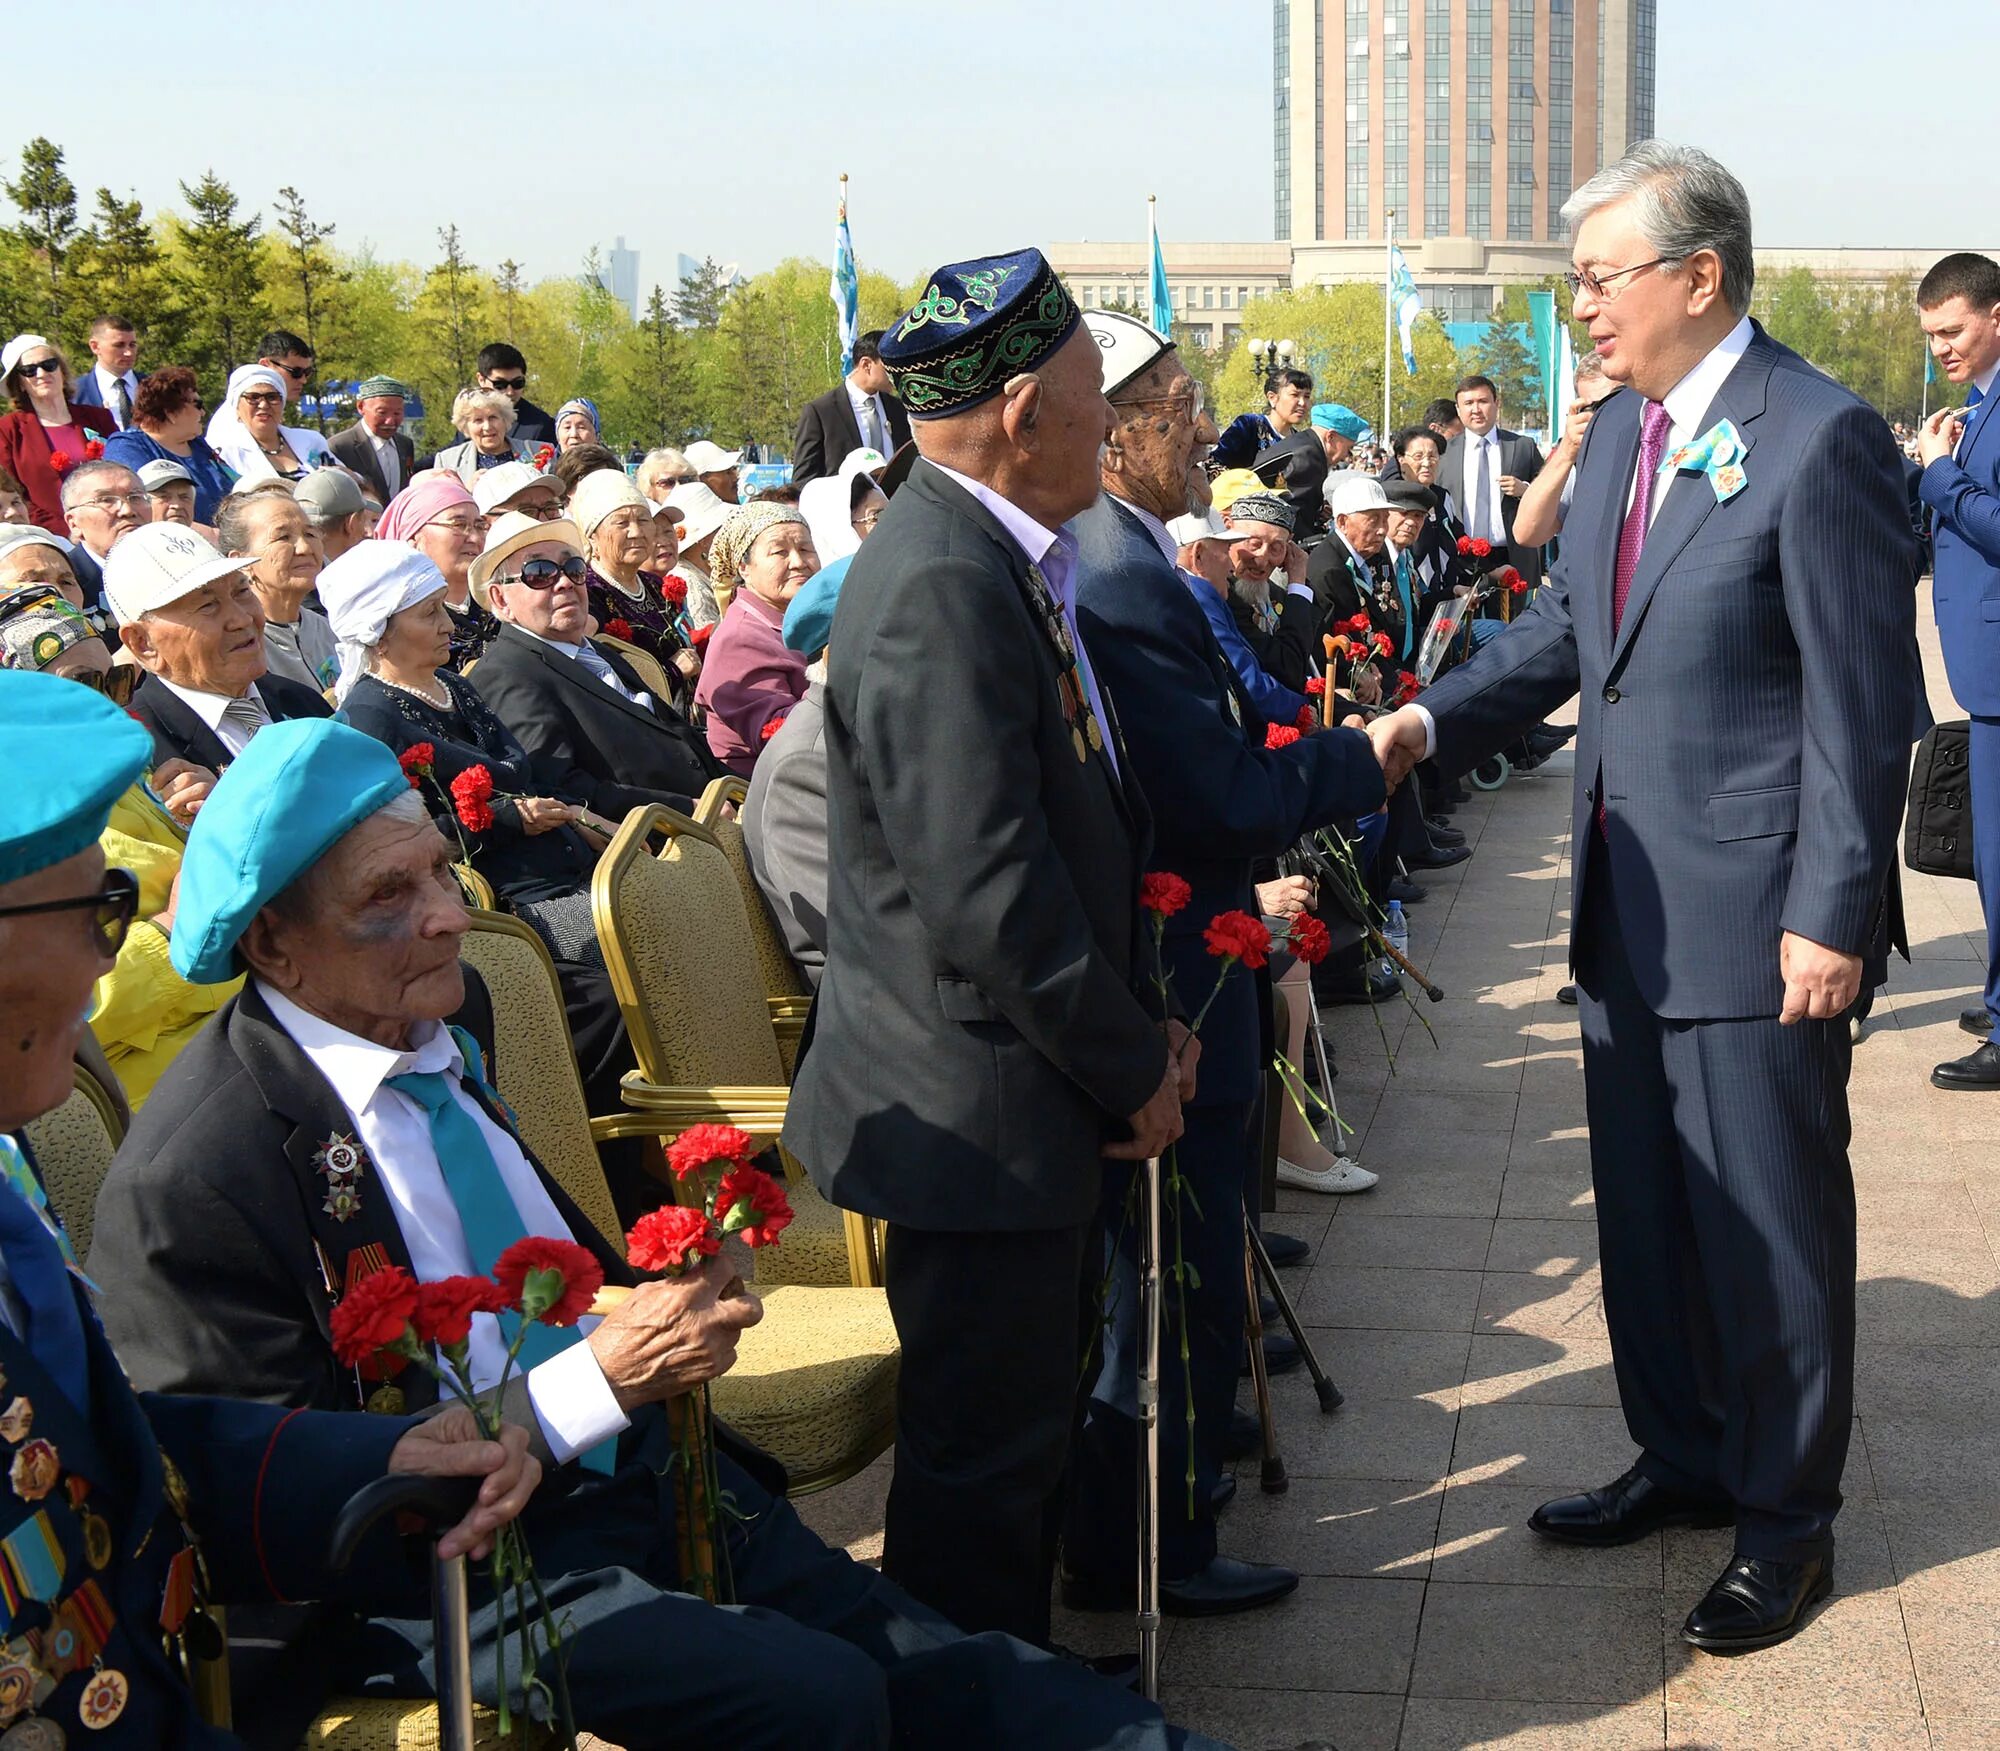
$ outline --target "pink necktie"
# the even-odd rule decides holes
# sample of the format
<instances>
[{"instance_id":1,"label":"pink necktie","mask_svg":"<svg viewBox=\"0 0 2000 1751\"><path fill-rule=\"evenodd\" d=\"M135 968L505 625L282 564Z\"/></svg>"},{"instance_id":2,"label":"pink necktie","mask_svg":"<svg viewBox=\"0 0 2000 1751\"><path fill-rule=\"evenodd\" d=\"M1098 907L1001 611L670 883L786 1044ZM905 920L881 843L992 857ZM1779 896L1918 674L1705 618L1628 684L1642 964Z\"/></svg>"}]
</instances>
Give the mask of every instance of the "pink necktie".
<instances>
[{"instance_id":1,"label":"pink necktie","mask_svg":"<svg viewBox=\"0 0 2000 1751\"><path fill-rule=\"evenodd\" d=\"M1620 629L1634 575L1645 542L1650 516L1650 502L1672 419L1662 403L1648 401L1643 415L1638 470L1632 498L1619 537L1615 572L1612 621L1614 636Z\"/></svg>"}]
</instances>

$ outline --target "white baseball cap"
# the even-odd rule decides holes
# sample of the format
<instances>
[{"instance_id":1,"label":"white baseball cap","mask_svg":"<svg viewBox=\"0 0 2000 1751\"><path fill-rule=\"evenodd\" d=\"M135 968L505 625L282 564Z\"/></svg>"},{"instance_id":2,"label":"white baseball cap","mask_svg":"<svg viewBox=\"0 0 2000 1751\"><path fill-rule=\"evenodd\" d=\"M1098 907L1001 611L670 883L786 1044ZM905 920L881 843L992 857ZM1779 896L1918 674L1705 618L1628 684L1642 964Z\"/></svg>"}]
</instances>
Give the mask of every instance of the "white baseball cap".
<instances>
[{"instance_id":1,"label":"white baseball cap","mask_svg":"<svg viewBox=\"0 0 2000 1751\"><path fill-rule=\"evenodd\" d=\"M1170 536L1178 546L1209 539L1232 540L1236 538L1221 514L1212 505L1197 513L1191 513L1171 520L1166 526Z\"/></svg>"},{"instance_id":2,"label":"white baseball cap","mask_svg":"<svg viewBox=\"0 0 2000 1751\"><path fill-rule=\"evenodd\" d=\"M141 485L149 494L166 485L176 483L195 484L192 474L182 463L171 457L163 457L145 464L136 471Z\"/></svg>"},{"instance_id":3,"label":"white baseball cap","mask_svg":"<svg viewBox=\"0 0 2000 1751\"><path fill-rule=\"evenodd\" d=\"M1389 501L1380 481L1374 475L1354 470L1345 470L1329 480L1326 494L1333 514L1337 516L1389 509Z\"/></svg>"},{"instance_id":4,"label":"white baseball cap","mask_svg":"<svg viewBox=\"0 0 2000 1751\"><path fill-rule=\"evenodd\" d=\"M516 459L477 473L472 490L477 509L484 516L492 516L496 509L538 481L548 481L559 488L559 484L529 463Z\"/></svg>"},{"instance_id":5,"label":"white baseball cap","mask_svg":"<svg viewBox=\"0 0 2000 1751\"><path fill-rule=\"evenodd\" d=\"M837 472L840 478L851 479L855 474L864 472L877 478L887 466L889 459L873 447L863 446L852 450L844 457Z\"/></svg>"},{"instance_id":6,"label":"white baseball cap","mask_svg":"<svg viewBox=\"0 0 2000 1751\"><path fill-rule=\"evenodd\" d=\"M196 591L215 580L245 570L255 563L254 556L225 557L203 536L180 524L164 522L141 525L114 544L103 564L104 591L116 618L122 623L133 622Z\"/></svg>"},{"instance_id":7,"label":"white baseball cap","mask_svg":"<svg viewBox=\"0 0 2000 1751\"><path fill-rule=\"evenodd\" d=\"M700 481L676 483L670 490L667 502L677 513L682 532L679 538L682 547L687 548L718 532L738 506L723 500Z\"/></svg>"},{"instance_id":8,"label":"white baseball cap","mask_svg":"<svg viewBox=\"0 0 2000 1751\"><path fill-rule=\"evenodd\" d=\"M739 466L742 451L726 451L708 440L699 440L687 446L684 452L687 461L698 475L726 471Z\"/></svg>"},{"instance_id":9,"label":"white baseball cap","mask_svg":"<svg viewBox=\"0 0 2000 1751\"><path fill-rule=\"evenodd\" d=\"M1120 312L1094 310L1083 313L1083 323L1102 353L1103 391L1109 397L1144 372L1176 344L1137 318Z\"/></svg>"}]
</instances>

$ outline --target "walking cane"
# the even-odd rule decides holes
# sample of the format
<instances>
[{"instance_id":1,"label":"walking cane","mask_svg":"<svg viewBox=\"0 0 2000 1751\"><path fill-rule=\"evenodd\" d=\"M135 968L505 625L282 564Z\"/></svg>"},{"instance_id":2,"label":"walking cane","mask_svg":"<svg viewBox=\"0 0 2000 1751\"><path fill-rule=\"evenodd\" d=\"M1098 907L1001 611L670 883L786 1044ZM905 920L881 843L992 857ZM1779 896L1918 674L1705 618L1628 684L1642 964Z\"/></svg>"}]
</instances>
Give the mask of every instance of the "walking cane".
<instances>
[{"instance_id":1,"label":"walking cane","mask_svg":"<svg viewBox=\"0 0 2000 1751\"><path fill-rule=\"evenodd\" d=\"M420 1518L431 1537L431 1572L439 1751L474 1751L474 1737L467 1562L464 1556L439 1560L436 1539L465 1517L476 1497L479 1479L389 1474L364 1487L349 1499L337 1517L330 1539L330 1566L337 1572L349 1566L364 1536L387 1514L408 1513Z\"/></svg>"},{"instance_id":2,"label":"walking cane","mask_svg":"<svg viewBox=\"0 0 2000 1751\"><path fill-rule=\"evenodd\" d=\"M1246 1219L1246 1233L1250 1251L1307 1366L1323 1414L1330 1414L1344 1402L1344 1396L1324 1371L1308 1338L1289 1295L1282 1283L1258 1232ZM1252 1282L1252 1310L1260 1312L1256 1307L1255 1286Z\"/></svg>"},{"instance_id":3,"label":"walking cane","mask_svg":"<svg viewBox=\"0 0 2000 1751\"><path fill-rule=\"evenodd\" d=\"M1160 1613L1159 1594L1159 1504L1160 1462L1159 1409L1161 1370L1162 1316L1161 1281L1162 1191L1160 1158L1152 1156L1143 1163L1145 1209L1140 1230L1139 1324L1141 1345L1138 1404L1142 1433L1138 1457L1138 1544L1137 1613L1141 1691L1148 1701L1158 1701Z\"/></svg>"},{"instance_id":4,"label":"walking cane","mask_svg":"<svg viewBox=\"0 0 2000 1751\"><path fill-rule=\"evenodd\" d=\"M1249 1225L1246 1211L1245 1221L1246 1241L1243 1257L1247 1313L1247 1335L1254 1391L1260 1427L1261 1451L1260 1484L1265 1493L1277 1494L1286 1492L1289 1482L1282 1457L1278 1452L1267 1365L1263 1347L1264 1330L1254 1262L1249 1243Z\"/></svg>"}]
</instances>

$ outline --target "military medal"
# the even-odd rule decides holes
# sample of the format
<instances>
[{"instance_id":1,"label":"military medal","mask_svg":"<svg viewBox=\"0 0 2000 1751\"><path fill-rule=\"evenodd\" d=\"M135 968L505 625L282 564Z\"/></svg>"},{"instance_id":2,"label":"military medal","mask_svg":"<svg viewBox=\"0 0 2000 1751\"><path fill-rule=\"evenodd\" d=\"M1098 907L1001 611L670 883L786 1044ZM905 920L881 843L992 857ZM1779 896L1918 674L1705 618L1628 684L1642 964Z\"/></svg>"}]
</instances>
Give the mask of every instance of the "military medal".
<instances>
[{"instance_id":1,"label":"military medal","mask_svg":"<svg viewBox=\"0 0 2000 1751\"><path fill-rule=\"evenodd\" d=\"M64 1751L67 1742L66 1735L58 1724L44 1717L36 1716L18 1722L0 1735L0 1751Z\"/></svg>"},{"instance_id":2,"label":"military medal","mask_svg":"<svg viewBox=\"0 0 2000 1751\"><path fill-rule=\"evenodd\" d=\"M1030 597L1042 621L1045 634L1059 658L1058 693L1067 727L1071 730L1072 746L1080 765L1087 762L1091 750L1103 751L1104 736L1089 700L1077 647L1061 608L1038 565L1029 566Z\"/></svg>"},{"instance_id":3,"label":"military medal","mask_svg":"<svg viewBox=\"0 0 2000 1751\"><path fill-rule=\"evenodd\" d=\"M100 1667L84 1687L78 1701L78 1714L81 1725L90 1730L102 1730L114 1724L122 1715L129 1699L129 1682L121 1672L111 1667Z\"/></svg>"},{"instance_id":4,"label":"military medal","mask_svg":"<svg viewBox=\"0 0 2000 1751\"><path fill-rule=\"evenodd\" d=\"M0 1413L0 1438L11 1444L17 1444L28 1439L33 1423L33 1408L31 1400L24 1396L17 1396Z\"/></svg>"},{"instance_id":5,"label":"military medal","mask_svg":"<svg viewBox=\"0 0 2000 1751\"><path fill-rule=\"evenodd\" d=\"M56 1681L38 1663L25 1637L8 1642L0 1653L0 1726L10 1723L26 1711L39 1707L55 1689Z\"/></svg>"},{"instance_id":6,"label":"military medal","mask_svg":"<svg viewBox=\"0 0 2000 1751\"><path fill-rule=\"evenodd\" d=\"M101 1515L86 1510L80 1517L86 1556L92 1568L101 1571L108 1566L113 1555L113 1537L109 1524Z\"/></svg>"},{"instance_id":7,"label":"military medal","mask_svg":"<svg viewBox=\"0 0 2000 1751\"><path fill-rule=\"evenodd\" d=\"M360 1189L361 1174L367 1160L365 1152L355 1139L334 1133L322 1142L312 1155L314 1167L327 1181L323 1212L340 1223L350 1221L361 1210Z\"/></svg>"},{"instance_id":8,"label":"military medal","mask_svg":"<svg viewBox=\"0 0 2000 1751\"><path fill-rule=\"evenodd\" d=\"M14 1455L9 1472L9 1481L16 1496L25 1501L39 1501L48 1495L60 1478L60 1455L54 1444L38 1437L21 1446Z\"/></svg>"}]
</instances>

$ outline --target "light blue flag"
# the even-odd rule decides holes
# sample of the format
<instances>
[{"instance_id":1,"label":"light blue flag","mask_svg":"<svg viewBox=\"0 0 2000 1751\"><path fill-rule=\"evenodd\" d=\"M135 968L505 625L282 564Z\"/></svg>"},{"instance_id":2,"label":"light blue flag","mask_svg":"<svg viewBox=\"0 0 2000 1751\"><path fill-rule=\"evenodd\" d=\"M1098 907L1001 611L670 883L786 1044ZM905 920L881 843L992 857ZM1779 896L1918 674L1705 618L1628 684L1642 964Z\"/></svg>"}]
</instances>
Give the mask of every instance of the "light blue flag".
<instances>
[{"instance_id":1,"label":"light blue flag","mask_svg":"<svg viewBox=\"0 0 2000 1751\"><path fill-rule=\"evenodd\" d=\"M1414 280L1400 247L1392 245L1390 251L1390 273L1388 296L1399 329L1402 352L1407 374L1413 375L1416 369L1413 346L1413 327L1423 307Z\"/></svg>"},{"instance_id":2,"label":"light blue flag","mask_svg":"<svg viewBox=\"0 0 2000 1751\"><path fill-rule=\"evenodd\" d=\"M836 310L842 348L842 372L844 376L852 367L854 349L858 335L858 275L849 228L846 193L846 177L841 177L834 259L829 291Z\"/></svg>"},{"instance_id":3,"label":"light blue flag","mask_svg":"<svg viewBox=\"0 0 2000 1751\"><path fill-rule=\"evenodd\" d=\"M1151 239L1150 324L1161 336L1171 336L1173 317L1170 291L1153 205L1149 200L1149 228Z\"/></svg>"}]
</instances>

